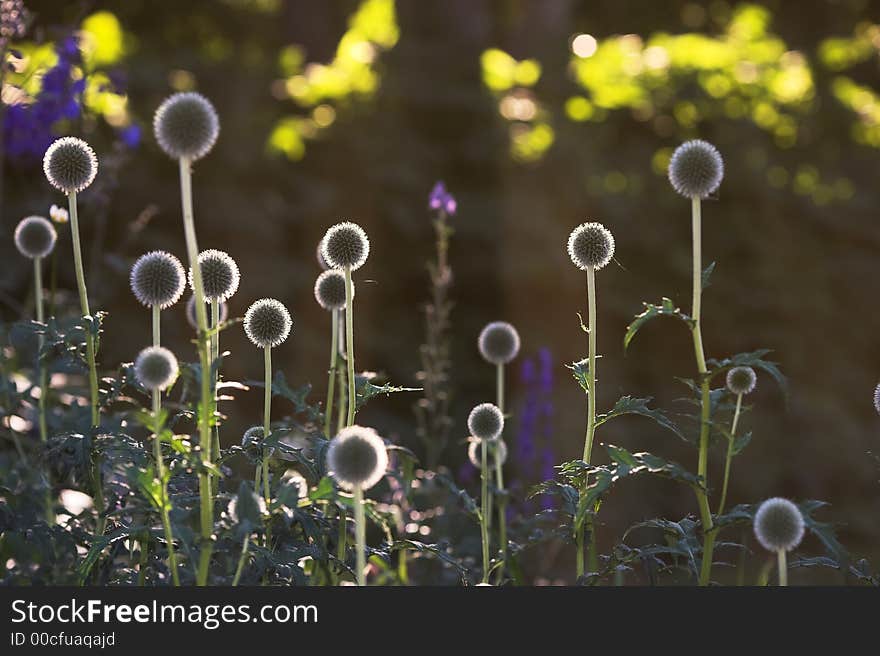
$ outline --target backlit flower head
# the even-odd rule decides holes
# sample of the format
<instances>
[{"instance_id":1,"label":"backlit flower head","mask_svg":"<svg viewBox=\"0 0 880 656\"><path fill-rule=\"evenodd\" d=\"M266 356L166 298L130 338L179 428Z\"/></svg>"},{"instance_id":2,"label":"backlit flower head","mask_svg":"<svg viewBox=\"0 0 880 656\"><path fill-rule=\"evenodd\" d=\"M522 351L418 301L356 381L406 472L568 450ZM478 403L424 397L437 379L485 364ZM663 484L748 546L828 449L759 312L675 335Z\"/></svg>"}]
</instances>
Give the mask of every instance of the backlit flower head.
<instances>
[{"instance_id":1,"label":"backlit flower head","mask_svg":"<svg viewBox=\"0 0 880 656\"><path fill-rule=\"evenodd\" d=\"M513 360L518 354L520 347L520 337L514 326L507 322L497 321L486 325L481 332L478 339L478 348L483 358L493 364L506 364Z\"/></svg>"},{"instance_id":2,"label":"backlit flower head","mask_svg":"<svg viewBox=\"0 0 880 656\"><path fill-rule=\"evenodd\" d=\"M567 246L568 253L573 263L582 271L592 267L597 270L602 268L608 264L614 255L615 243L612 233L600 223L594 222L587 222L576 227L570 234Z\"/></svg>"},{"instance_id":3,"label":"backlit flower head","mask_svg":"<svg viewBox=\"0 0 880 656\"><path fill-rule=\"evenodd\" d=\"M31 259L44 257L50 254L54 248L57 238L57 234L53 225L46 218L38 216L30 216L21 220L17 225L14 232L14 240L16 247L22 255Z\"/></svg>"},{"instance_id":4,"label":"backlit flower head","mask_svg":"<svg viewBox=\"0 0 880 656\"><path fill-rule=\"evenodd\" d=\"M749 394L756 388L756 374L753 368L746 366L738 366L730 369L727 374L726 379L726 385L729 391L736 395L744 395Z\"/></svg>"},{"instance_id":5,"label":"backlit flower head","mask_svg":"<svg viewBox=\"0 0 880 656\"><path fill-rule=\"evenodd\" d=\"M388 465L388 458L385 445L381 437L371 428L354 425L343 429L330 442L327 452L327 468L341 488L350 490L359 487L364 490L370 489L383 478Z\"/></svg>"},{"instance_id":6,"label":"backlit flower head","mask_svg":"<svg viewBox=\"0 0 880 656\"><path fill-rule=\"evenodd\" d=\"M219 118L213 106L203 95L193 92L180 92L168 97L155 112L153 123L155 137L162 150L170 157L174 159L186 158L193 161L202 158L213 148L219 133Z\"/></svg>"},{"instance_id":7,"label":"backlit flower head","mask_svg":"<svg viewBox=\"0 0 880 656\"><path fill-rule=\"evenodd\" d=\"M256 425L247 429L242 435L241 446L245 448L252 445L258 445L262 443L264 434L263 427L258 425Z\"/></svg>"},{"instance_id":8,"label":"backlit flower head","mask_svg":"<svg viewBox=\"0 0 880 656\"><path fill-rule=\"evenodd\" d=\"M261 348L273 348L286 341L292 326L292 320L289 312L283 304L274 299L264 298L253 303L246 312L244 319L244 327L247 337L257 346Z\"/></svg>"},{"instance_id":9,"label":"backlit flower head","mask_svg":"<svg viewBox=\"0 0 880 656\"><path fill-rule=\"evenodd\" d=\"M177 360L173 353L164 347L156 346L144 348L139 354L134 365L136 379L148 390L164 390L171 386L177 377L179 368Z\"/></svg>"},{"instance_id":10,"label":"backlit flower head","mask_svg":"<svg viewBox=\"0 0 880 656\"><path fill-rule=\"evenodd\" d=\"M164 251L152 251L141 256L133 265L130 274L130 283L132 291L139 302L148 307L157 306L164 309L174 304L180 299L185 287L185 276L183 266L175 256Z\"/></svg>"},{"instance_id":11,"label":"backlit flower head","mask_svg":"<svg viewBox=\"0 0 880 656\"><path fill-rule=\"evenodd\" d=\"M774 552L782 550L790 551L799 545L803 537L805 528L803 515L795 504L786 499L777 497L764 501L759 507L754 518L754 532L759 543L766 549Z\"/></svg>"},{"instance_id":12,"label":"backlit flower head","mask_svg":"<svg viewBox=\"0 0 880 656\"><path fill-rule=\"evenodd\" d=\"M873 398L874 406L877 413L880 414L880 383L875 388Z\"/></svg>"},{"instance_id":13,"label":"backlit flower head","mask_svg":"<svg viewBox=\"0 0 880 656\"><path fill-rule=\"evenodd\" d=\"M92 148L82 139L67 136L60 138L50 145L44 156L43 163L44 172L49 183L61 191L67 194L80 192L92 184L96 176L98 168L98 160Z\"/></svg>"},{"instance_id":14,"label":"backlit flower head","mask_svg":"<svg viewBox=\"0 0 880 656\"><path fill-rule=\"evenodd\" d=\"M467 422L470 433L478 439L493 440L499 437L503 431L504 423L504 418L500 409L495 405L491 403L483 403L474 407L470 413Z\"/></svg>"},{"instance_id":15,"label":"backlit flower head","mask_svg":"<svg viewBox=\"0 0 880 656\"><path fill-rule=\"evenodd\" d=\"M494 470L497 457L502 465L506 462L508 455L508 450L504 440L487 441L487 462L489 470ZM470 461L476 469L481 469L482 462L481 441L477 439L473 439L469 441L468 450L468 457Z\"/></svg>"},{"instance_id":16,"label":"backlit flower head","mask_svg":"<svg viewBox=\"0 0 880 656\"><path fill-rule=\"evenodd\" d=\"M226 302L237 291L240 281L240 273L237 264L227 253L214 249L208 249L199 254L198 259L200 267L204 294L206 302L213 301ZM194 289L193 272L191 267L188 273L189 288Z\"/></svg>"},{"instance_id":17,"label":"backlit flower head","mask_svg":"<svg viewBox=\"0 0 880 656\"><path fill-rule=\"evenodd\" d=\"M314 295L319 305L326 310L343 309L346 304L346 285L345 276L343 272L337 269L331 269L320 274L317 279L314 288ZM354 297L354 285L352 285L352 294Z\"/></svg>"},{"instance_id":18,"label":"backlit flower head","mask_svg":"<svg viewBox=\"0 0 880 656\"><path fill-rule=\"evenodd\" d=\"M198 327L195 306L195 296L190 296L186 305L186 314L187 320L191 327L197 331ZM228 317L228 306L225 302L220 304L219 310L220 314L219 319L221 323L226 321Z\"/></svg>"},{"instance_id":19,"label":"backlit flower head","mask_svg":"<svg viewBox=\"0 0 880 656\"><path fill-rule=\"evenodd\" d=\"M364 230L357 224L350 222L342 222L328 229L322 241L322 254L327 264L334 268L344 269L349 266L353 271L359 268L366 262L370 249L369 240Z\"/></svg>"},{"instance_id":20,"label":"backlit flower head","mask_svg":"<svg viewBox=\"0 0 880 656\"><path fill-rule=\"evenodd\" d=\"M703 140L691 140L680 145L674 152L669 163L668 178L675 191L683 196L690 198L706 198L717 190L722 181L724 173L724 165L721 155L713 145Z\"/></svg>"}]
</instances>

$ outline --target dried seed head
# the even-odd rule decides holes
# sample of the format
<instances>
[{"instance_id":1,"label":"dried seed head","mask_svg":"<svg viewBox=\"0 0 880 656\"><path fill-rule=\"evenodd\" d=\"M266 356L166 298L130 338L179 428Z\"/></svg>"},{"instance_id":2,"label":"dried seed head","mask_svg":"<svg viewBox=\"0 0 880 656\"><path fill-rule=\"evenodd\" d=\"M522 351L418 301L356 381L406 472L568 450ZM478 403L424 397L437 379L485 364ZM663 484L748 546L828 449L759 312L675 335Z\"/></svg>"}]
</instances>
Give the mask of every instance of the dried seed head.
<instances>
[{"instance_id":1,"label":"dried seed head","mask_svg":"<svg viewBox=\"0 0 880 656\"><path fill-rule=\"evenodd\" d=\"M745 366L738 366L729 370L726 377L726 385L729 391L736 395L746 395L751 393L756 387L756 373L751 367Z\"/></svg>"},{"instance_id":2,"label":"dried seed head","mask_svg":"<svg viewBox=\"0 0 880 656\"><path fill-rule=\"evenodd\" d=\"M804 519L798 507L787 499L776 497L764 501L759 507L754 518L754 530L757 540L765 549L775 552L781 550L790 551L799 545L804 535Z\"/></svg>"},{"instance_id":3,"label":"dried seed head","mask_svg":"<svg viewBox=\"0 0 880 656\"><path fill-rule=\"evenodd\" d=\"M483 358L489 362L496 365L509 363L517 356L520 348L520 338L516 329L510 323L498 321L487 324L480 333L478 340L478 348Z\"/></svg>"},{"instance_id":4,"label":"dried seed head","mask_svg":"<svg viewBox=\"0 0 880 656\"><path fill-rule=\"evenodd\" d=\"M342 222L328 229L322 241L322 254L325 261L330 267L342 269L349 267L353 270L360 268L365 262L369 254L370 246L368 237L364 230L357 224L350 222Z\"/></svg>"},{"instance_id":5,"label":"dried seed head","mask_svg":"<svg viewBox=\"0 0 880 656\"><path fill-rule=\"evenodd\" d=\"M615 248L615 243L612 233L600 223L594 222L587 222L576 227L570 234L567 247L569 255L573 263L580 269L585 270L590 267L600 269L607 265L613 256Z\"/></svg>"},{"instance_id":6,"label":"dried seed head","mask_svg":"<svg viewBox=\"0 0 880 656\"><path fill-rule=\"evenodd\" d=\"M680 145L674 152L670 161L668 171L668 178L675 191L683 196L690 198L705 198L716 191L722 182L724 171L724 165L721 155L713 145L703 140L691 140Z\"/></svg>"},{"instance_id":7,"label":"dried seed head","mask_svg":"<svg viewBox=\"0 0 880 656\"><path fill-rule=\"evenodd\" d=\"M504 418L502 412L496 405L489 403L483 403L473 408L469 415L467 422L470 433L475 437L479 439L492 440L496 439L501 435L504 425Z\"/></svg>"},{"instance_id":8,"label":"dried seed head","mask_svg":"<svg viewBox=\"0 0 880 656\"><path fill-rule=\"evenodd\" d=\"M358 486L364 490L370 489L383 478L388 465L388 458L385 445L381 437L371 428L354 425L343 429L330 442L327 452L327 468L342 488L350 490Z\"/></svg>"},{"instance_id":9,"label":"dried seed head","mask_svg":"<svg viewBox=\"0 0 880 656\"><path fill-rule=\"evenodd\" d=\"M503 466L508 456L508 450L504 441L501 439L487 442L487 462L489 470L494 470L497 457ZM468 457L470 461L477 469L481 469L482 462L481 441L477 439L471 439L468 448Z\"/></svg>"},{"instance_id":10,"label":"dried seed head","mask_svg":"<svg viewBox=\"0 0 880 656\"><path fill-rule=\"evenodd\" d=\"M253 303L246 312L244 319L244 327L247 337L257 346L261 348L272 348L278 346L286 340L292 327L292 320L289 312L283 304L274 299L264 298Z\"/></svg>"},{"instance_id":11,"label":"dried seed head","mask_svg":"<svg viewBox=\"0 0 880 656\"><path fill-rule=\"evenodd\" d=\"M195 307L195 296L190 296L186 306L186 314L187 320L191 327L197 330L198 326ZM219 319L221 323L227 320L228 316L228 305L225 303L220 303L220 315Z\"/></svg>"},{"instance_id":12,"label":"dried seed head","mask_svg":"<svg viewBox=\"0 0 880 656\"><path fill-rule=\"evenodd\" d=\"M54 248L57 238L56 230L49 220L40 216L30 216L21 220L17 225L14 232L14 240L16 247L22 255L31 259L42 258L50 254Z\"/></svg>"},{"instance_id":13,"label":"dried seed head","mask_svg":"<svg viewBox=\"0 0 880 656\"><path fill-rule=\"evenodd\" d=\"M66 194L79 192L91 185L95 178L98 168L98 161L92 148L83 140L73 137L63 137L51 144L44 155L43 164L44 173L50 184Z\"/></svg>"},{"instance_id":14,"label":"dried seed head","mask_svg":"<svg viewBox=\"0 0 880 656\"><path fill-rule=\"evenodd\" d=\"M331 269L324 272L318 276L314 288L315 297L319 305L326 310L336 310L345 308L346 302L346 283L344 273L337 269ZM352 285L352 294L354 297L354 285Z\"/></svg>"},{"instance_id":15,"label":"dried seed head","mask_svg":"<svg viewBox=\"0 0 880 656\"><path fill-rule=\"evenodd\" d=\"M213 106L203 95L193 92L181 92L168 97L155 112L153 123L155 137L162 150L170 157L174 159L186 158L193 161L202 158L213 148L219 133L219 118Z\"/></svg>"},{"instance_id":16,"label":"dried seed head","mask_svg":"<svg viewBox=\"0 0 880 656\"><path fill-rule=\"evenodd\" d=\"M172 352L163 347L153 346L144 349L139 353L134 366L136 378L147 390L164 390L171 386L177 377L179 368L177 359Z\"/></svg>"},{"instance_id":17,"label":"dried seed head","mask_svg":"<svg viewBox=\"0 0 880 656\"><path fill-rule=\"evenodd\" d=\"M176 303L182 295L185 285L185 274L181 263L175 256L163 251L152 251L141 256L133 265L130 274L130 283L132 291L139 302L148 307L157 306L164 309Z\"/></svg>"},{"instance_id":18,"label":"dried seed head","mask_svg":"<svg viewBox=\"0 0 880 656\"><path fill-rule=\"evenodd\" d=\"M240 273L236 262L225 252L213 249L209 249L199 254L198 259L200 267L204 294L206 302L215 301L225 302L237 291L240 281ZM189 288L194 289L193 272L191 267L188 273Z\"/></svg>"}]
</instances>

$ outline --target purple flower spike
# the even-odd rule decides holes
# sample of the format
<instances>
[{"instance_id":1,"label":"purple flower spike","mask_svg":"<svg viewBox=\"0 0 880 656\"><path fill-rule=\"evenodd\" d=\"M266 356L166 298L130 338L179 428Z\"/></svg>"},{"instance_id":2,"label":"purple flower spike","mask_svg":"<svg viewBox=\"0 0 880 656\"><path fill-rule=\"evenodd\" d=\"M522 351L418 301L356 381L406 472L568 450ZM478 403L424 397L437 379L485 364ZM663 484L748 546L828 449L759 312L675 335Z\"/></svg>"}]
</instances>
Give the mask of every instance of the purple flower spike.
<instances>
[{"instance_id":1,"label":"purple flower spike","mask_svg":"<svg viewBox=\"0 0 880 656\"><path fill-rule=\"evenodd\" d=\"M457 202L453 196L447 191L445 185L442 181L438 181L434 186L429 196L429 208L433 210L441 210L450 215L455 215L457 208Z\"/></svg>"}]
</instances>

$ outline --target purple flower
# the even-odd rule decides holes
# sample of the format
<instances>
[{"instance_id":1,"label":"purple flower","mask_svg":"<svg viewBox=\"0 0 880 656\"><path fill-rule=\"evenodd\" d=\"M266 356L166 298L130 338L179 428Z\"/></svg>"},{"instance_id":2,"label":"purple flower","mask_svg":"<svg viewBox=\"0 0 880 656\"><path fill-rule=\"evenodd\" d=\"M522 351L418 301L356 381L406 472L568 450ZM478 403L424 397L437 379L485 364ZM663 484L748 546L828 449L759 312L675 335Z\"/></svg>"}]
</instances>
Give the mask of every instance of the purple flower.
<instances>
[{"instance_id":1,"label":"purple flower","mask_svg":"<svg viewBox=\"0 0 880 656\"><path fill-rule=\"evenodd\" d=\"M438 211L442 211L450 215L454 215L457 210L457 202L453 196L447 191L445 185L442 181L438 181L434 186L429 196L429 208Z\"/></svg>"},{"instance_id":2,"label":"purple flower","mask_svg":"<svg viewBox=\"0 0 880 656\"><path fill-rule=\"evenodd\" d=\"M133 149L137 148L140 144L142 136L142 131L140 126L134 123L121 129L118 134L120 139L128 148Z\"/></svg>"}]
</instances>

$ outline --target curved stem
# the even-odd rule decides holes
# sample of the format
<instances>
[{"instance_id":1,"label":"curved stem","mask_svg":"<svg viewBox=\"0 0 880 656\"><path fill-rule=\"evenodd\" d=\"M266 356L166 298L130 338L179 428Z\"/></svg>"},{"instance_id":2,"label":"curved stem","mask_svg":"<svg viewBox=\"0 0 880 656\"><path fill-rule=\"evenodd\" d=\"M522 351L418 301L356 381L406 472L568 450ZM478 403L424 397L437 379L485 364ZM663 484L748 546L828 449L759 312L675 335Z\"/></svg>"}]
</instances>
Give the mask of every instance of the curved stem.
<instances>
[{"instance_id":1,"label":"curved stem","mask_svg":"<svg viewBox=\"0 0 880 656\"><path fill-rule=\"evenodd\" d=\"M480 516L481 522L482 560L483 571L482 572L482 582L487 584L489 576L489 551L488 528L488 479L489 469L488 467L487 440L481 438L481 512Z\"/></svg>"},{"instance_id":2,"label":"curved stem","mask_svg":"<svg viewBox=\"0 0 880 656\"><path fill-rule=\"evenodd\" d=\"M232 583L232 587L237 587L247 558L250 534L247 534L244 539L241 553L234 576Z\"/></svg>"},{"instance_id":3,"label":"curved stem","mask_svg":"<svg viewBox=\"0 0 880 656\"><path fill-rule=\"evenodd\" d=\"M741 410L742 400L742 394L738 394L736 406L729 436L725 464L721 498L716 515L722 515L725 504L727 493L734 446L737 426Z\"/></svg>"},{"instance_id":4,"label":"curved stem","mask_svg":"<svg viewBox=\"0 0 880 656\"><path fill-rule=\"evenodd\" d=\"M180 158L179 165L183 220L188 259L193 278L193 290L195 298L195 311L198 329L197 335L200 364L200 410L198 414L199 445L203 465L211 465L211 432L210 427L213 410L207 336L207 316L201 270L198 260L198 248L194 223L191 181L191 162L186 158ZM211 477L204 467L199 476L200 508L200 557L196 580L198 586L207 585L208 573L213 545L213 496L211 486Z\"/></svg>"},{"instance_id":5,"label":"curved stem","mask_svg":"<svg viewBox=\"0 0 880 656\"><path fill-rule=\"evenodd\" d=\"M354 495L355 526L356 538L356 570L357 584L360 586L366 586L366 560L365 517L363 491L360 486L355 486L353 491Z\"/></svg>"},{"instance_id":6,"label":"curved stem","mask_svg":"<svg viewBox=\"0 0 880 656\"><path fill-rule=\"evenodd\" d=\"M353 336L353 290L351 274L351 268L347 266L345 269L346 293L346 352L348 384L348 412L346 425L350 427L354 422L356 403Z\"/></svg>"},{"instance_id":7,"label":"curved stem","mask_svg":"<svg viewBox=\"0 0 880 656\"><path fill-rule=\"evenodd\" d=\"M596 414L596 360L597 340L596 336L597 308L595 278L595 268L591 266L586 269L588 300L588 361L587 390L588 400L587 423L583 456L583 462L590 464L591 454L595 432ZM578 547L576 559L576 574L579 579L584 573L584 561L583 554L584 532L588 527L591 534L588 558L591 571L596 571L597 557L595 544L594 525L591 517L584 521L579 530L576 540ZM586 492L589 478L585 476L582 494Z\"/></svg>"},{"instance_id":8,"label":"curved stem","mask_svg":"<svg viewBox=\"0 0 880 656\"><path fill-rule=\"evenodd\" d=\"M326 407L325 408L325 416L324 431L325 437L330 438L331 422L332 413L334 398L336 370L338 353L338 335L339 331L338 322L338 310L333 308L331 321L332 325L331 330L332 334L331 341L331 345L330 364L328 382Z\"/></svg>"},{"instance_id":9,"label":"curved stem","mask_svg":"<svg viewBox=\"0 0 880 656\"><path fill-rule=\"evenodd\" d=\"M787 558L785 550L780 549L777 553L778 571L778 576L779 586L783 587L787 587Z\"/></svg>"}]
</instances>

